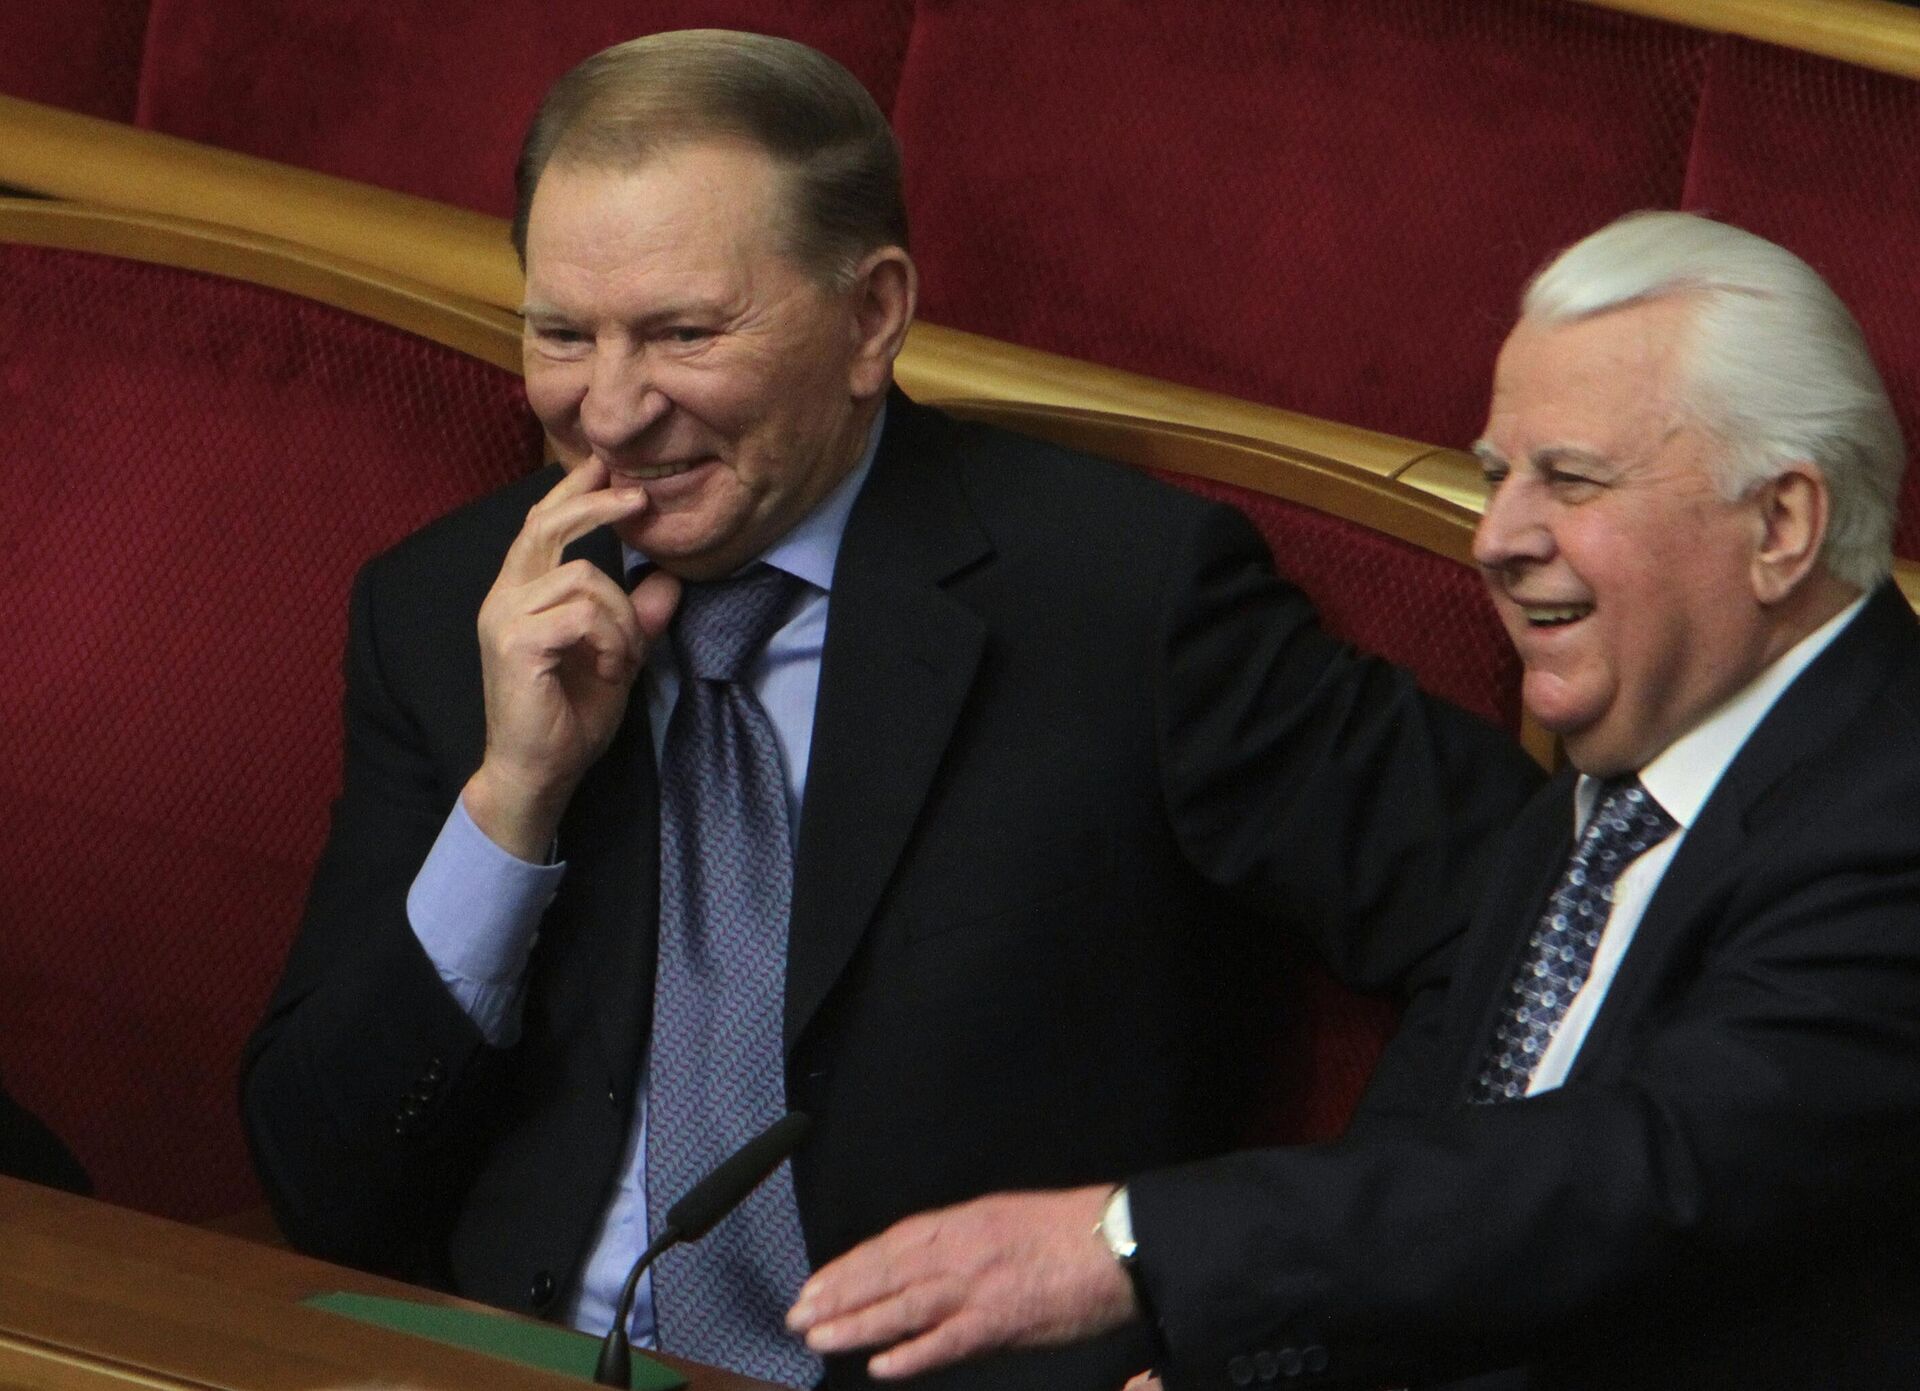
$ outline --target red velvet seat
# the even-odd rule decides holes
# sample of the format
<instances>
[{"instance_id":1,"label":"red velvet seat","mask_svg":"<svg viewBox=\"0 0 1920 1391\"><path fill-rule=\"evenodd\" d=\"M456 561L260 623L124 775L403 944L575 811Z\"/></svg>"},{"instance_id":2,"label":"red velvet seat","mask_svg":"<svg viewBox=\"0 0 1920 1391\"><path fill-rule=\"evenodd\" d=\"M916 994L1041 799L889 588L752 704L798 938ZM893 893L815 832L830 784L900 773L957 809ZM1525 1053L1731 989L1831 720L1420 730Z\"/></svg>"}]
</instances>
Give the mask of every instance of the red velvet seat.
<instances>
[{"instance_id":1,"label":"red velvet seat","mask_svg":"<svg viewBox=\"0 0 1920 1391\"><path fill-rule=\"evenodd\" d=\"M259 285L111 256L17 243L19 212L0 214L0 416L8 420L9 498L0 526L0 840L0 1065L11 1089L74 1146L104 1198L183 1218L205 1218L257 1201L237 1119L237 1060L290 941L339 771L338 709L346 586L361 561L422 522L538 461L538 433L514 373L373 320Z\"/></svg>"},{"instance_id":2,"label":"red velvet seat","mask_svg":"<svg viewBox=\"0 0 1920 1391\"><path fill-rule=\"evenodd\" d=\"M1481 429L1489 370L1524 281L1551 252L1621 212L1677 204L1709 35L1572 4L1517 0L1435 3L1431 0L1217 0L1191 5L1112 4L1105 0L929 0L921 6L892 115L908 155L908 192L930 321L1257 401L1457 448Z\"/></svg>"},{"instance_id":3,"label":"red velvet seat","mask_svg":"<svg viewBox=\"0 0 1920 1391\"><path fill-rule=\"evenodd\" d=\"M1684 201L1687 209L1726 219L1794 249L1828 280L1861 322L1905 431L1910 461L1920 459L1920 177L1920 83L1770 45L1730 39L1717 47L1707 82ZM1894 550L1902 557L1920 558L1920 468L1909 466Z\"/></svg>"},{"instance_id":4,"label":"red velvet seat","mask_svg":"<svg viewBox=\"0 0 1920 1391\"><path fill-rule=\"evenodd\" d=\"M177 135L505 216L511 212L513 162L526 126L547 86L576 63L601 48L645 33L691 27L745 28L808 42L847 65L885 106L890 105L913 21L913 0L650 0L645 4L552 4L545 0L466 0L456 5L400 0L381 5L255 4L245 0L154 0L139 107L139 124Z\"/></svg>"}]
</instances>

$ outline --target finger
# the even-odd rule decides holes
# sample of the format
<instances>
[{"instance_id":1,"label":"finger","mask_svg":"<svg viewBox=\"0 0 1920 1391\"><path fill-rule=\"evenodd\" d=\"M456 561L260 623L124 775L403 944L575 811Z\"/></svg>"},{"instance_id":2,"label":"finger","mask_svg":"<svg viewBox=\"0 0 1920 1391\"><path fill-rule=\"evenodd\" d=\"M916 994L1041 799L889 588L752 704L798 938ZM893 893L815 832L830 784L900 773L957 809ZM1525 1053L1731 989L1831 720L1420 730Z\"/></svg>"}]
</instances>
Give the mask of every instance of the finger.
<instances>
[{"instance_id":1,"label":"finger","mask_svg":"<svg viewBox=\"0 0 1920 1391\"><path fill-rule=\"evenodd\" d=\"M868 1370L877 1380L893 1380L916 1376L998 1348L1004 1343L983 1319L963 1313L936 1325L920 1336L887 1349L869 1360Z\"/></svg>"},{"instance_id":2,"label":"finger","mask_svg":"<svg viewBox=\"0 0 1920 1391\"><path fill-rule=\"evenodd\" d=\"M819 1322L807 1333L807 1343L813 1350L825 1353L890 1344L921 1333L954 1316L966 1304L964 1287L954 1282L913 1284L885 1297Z\"/></svg>"},{"instance_id":3,"label":"finger","mask_svg":"<svg viewBox=\"0 0 1920 1391\"><path fill-rule=\"evenodd\" d=\"M646 576L631 592L629 599L643 637L650 643L657 640L665 631L678 604L682 591L681 580L665 571L655 570Z\"/></svg>"},{"instance_id":4,"label":"finger","mask_svg":"<svg viewBox=\"0 0 1920 1391\"><path fill-rule=\"evenodd\" d=\"M927 1271L921 1254L930 1246L928 1218L924 1215L903 1221L845 1253L814 1273L804 1284L787 1319L797 1332L897 1295Z\"/></svg>"},{"instance_id":5,"label":"finger","mask_svg":"<svg viewBox=\"0 0 1920 1391\"><path fill-rule=\"evenodd\" d=\"M643 652L635 633L625 632L608 620L604 610L585 601L559 605L522 618L502 639L503 652L510 662L541 674L551 673L570 660L590 660L594 673L607 681L628 681L639 671Z\"/></svg>"},{"instance_id":6,"label":"finger","mask_svg":"<svg viewBox=\"0 0 1920 1391\"><path fill-rule=\"evenodd\" d=\"M564 548L592 530L636 516L649 504L645 488L637 487L609 488L605 467L595 460L569 473L531 509L500 570L503 583L521 584L560 565Z\"/></svg>"},{"instance_id":7,"label":"finger","mask_svg":"<svg viewBox=\"0 0 1920 1391\"><path fill-rule=\"evenodd\" d=\"M637 628L637 617L624 589L591 561L582 559L568 562L533 578L524 584L495 591L499 598L496 607L502 617L529 615L566 602L586 601L606 611L610 620L625 628Z\"/></svg>"},{"instance_id":8,"label":"finger","mask_svg":"<svg viewBox=\"0 0 1920 1391\"><path fill-rule=\"evenodd\" d=\"M626 594L590 562L574 562L520 587L495 588L483 605L479 623L483 649L505 654L529 652L524 635L537 630L525 628L530 620L565 606L582 605L618 636L626 651L624 659L637 664L644 661L649 644Z\"/></svg>"}]
</instances>

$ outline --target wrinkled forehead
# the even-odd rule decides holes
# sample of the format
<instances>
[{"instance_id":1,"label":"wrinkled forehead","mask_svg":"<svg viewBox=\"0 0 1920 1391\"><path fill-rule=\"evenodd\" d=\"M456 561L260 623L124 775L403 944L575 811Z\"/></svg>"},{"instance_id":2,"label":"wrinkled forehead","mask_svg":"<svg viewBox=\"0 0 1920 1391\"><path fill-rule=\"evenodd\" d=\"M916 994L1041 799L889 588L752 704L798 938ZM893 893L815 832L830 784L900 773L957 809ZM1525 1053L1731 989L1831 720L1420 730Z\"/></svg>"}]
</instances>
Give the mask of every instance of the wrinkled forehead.
<instances>
[{"instance_id":1,"label":"wrinkled forehead","mask_svg":"<svg viewBox=\"0 0 1920 1391\"><path fill-rule=\"evenodd\" d=\"M749 249L772 247L785 225L784 214L791 199L788 174L766 153L748 142L729 139L691 141L659 148L640 161L556 157L541 174L528 214L528 254L531 261L541 246L591 237L645 246L703 243Z\"/></svg>"},{"instance_id":2,"label":"wrinkled forehead","mask_svg":"<svg viewBox=\"0 0 1920 1391\"><path fill-rule=\"evenodd\" d=\"M1497 359L1484 442L1508 458L1548 447L1576 447L1597 452L1636 439L1670 434L1684 419L1685 372L1694 319L1690 305L1671 298L1636 304L1560 323L1523 318L1506 340Z\"/></svg>"}]
</instances>

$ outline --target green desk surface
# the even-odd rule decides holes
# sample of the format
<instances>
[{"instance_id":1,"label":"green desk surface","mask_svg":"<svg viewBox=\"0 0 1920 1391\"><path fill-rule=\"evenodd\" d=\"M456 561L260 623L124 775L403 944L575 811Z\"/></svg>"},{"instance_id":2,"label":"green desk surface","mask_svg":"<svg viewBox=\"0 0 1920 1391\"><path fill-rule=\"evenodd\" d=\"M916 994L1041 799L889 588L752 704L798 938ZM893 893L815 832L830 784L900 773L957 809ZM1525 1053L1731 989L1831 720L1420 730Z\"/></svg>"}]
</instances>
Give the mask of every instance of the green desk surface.
<instances>
[{"instance_id":1,"label":"green desk surface","mask_svg":"<svg viewBox=\"0 0 1920 1391\"><path fill-rule=\"evenodd\" d=\"M308 1306L531 1367L579 1377L591 1383L598 1358L599 1340L570 1329L491 1313L346 1292L332 1292L304 1300ZM636 1350L632 1357L630 1386L636 1391L667 1391L687 1385L685 1378Z\"/></svg>"}]
</instances>

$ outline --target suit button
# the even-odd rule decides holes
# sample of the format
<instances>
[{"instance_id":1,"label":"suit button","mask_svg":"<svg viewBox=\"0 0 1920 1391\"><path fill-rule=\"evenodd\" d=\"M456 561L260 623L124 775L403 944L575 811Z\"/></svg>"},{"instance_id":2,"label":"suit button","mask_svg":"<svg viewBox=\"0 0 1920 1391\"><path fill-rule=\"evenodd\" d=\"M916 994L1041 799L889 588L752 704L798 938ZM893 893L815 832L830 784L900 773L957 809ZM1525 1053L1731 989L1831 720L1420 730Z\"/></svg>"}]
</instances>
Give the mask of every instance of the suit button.
<instances>
[{"instance_id":1,"label":"suit button","mask_svg":"<svg viewBox=\"0 0 1920 1391\"><path fill-rule=\"evenodd\" d=\"M1325 1371L1328 1365L1328 1352L1324 1346L1310 1344L1303 1348L1301 1352L1303 1369L1310 1374L1318 1374Z\"/></svg>"},{"instance_id":2,"label":"suit button","mask_svg":"<svg viewBox=\"0 0 1920 1391\"><path fill-rule=\"evenodd\" d=\"M1243 1355L1235 1355L1227 1362L1227 1373L1230 1380L1236 1387L1246 1387L1251 1385L1257 1376L1251 1359Z\"/></svg>"},{"instance_id":3,"label":"suit button","mask_svg":"<svg viewBox=\"0 0 1920 1391\"><path fill-rule=\"evenodd\" d=\"M1272 1382L1279 1372L1279 1358L1271 1349L1261 1349L1253 1356L1253 1365L1258 1378L1263 1383Z\"/></svg>"},{"instance_id":4,"label":"suit button","mask_svg":"<svg viewBox=\"0 0 1920 1391\"><path fill-rule=\"evenodd\" d=\"M555 1292L555 1283L549 1271L543 1269L536 1273L532 1280L529 1292L531 1302L537 1312L544 1312L553 1300Z\"/></svg>"},{"instance_id":5,"label":"suit button","mask_svg":"<svg viewBox=\"0 0 1920 1391\"><path fill-rule=\"evenodd\" d=\"M1278 1352L1276 1362L1279 1373L1288 1378L1298 1377L1302 1371L1303 1360L1301 1352L1293 1347L1285 1347Z\"/></svg>"}]
</instances>

